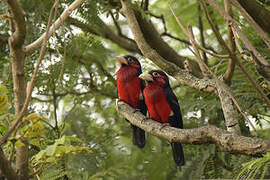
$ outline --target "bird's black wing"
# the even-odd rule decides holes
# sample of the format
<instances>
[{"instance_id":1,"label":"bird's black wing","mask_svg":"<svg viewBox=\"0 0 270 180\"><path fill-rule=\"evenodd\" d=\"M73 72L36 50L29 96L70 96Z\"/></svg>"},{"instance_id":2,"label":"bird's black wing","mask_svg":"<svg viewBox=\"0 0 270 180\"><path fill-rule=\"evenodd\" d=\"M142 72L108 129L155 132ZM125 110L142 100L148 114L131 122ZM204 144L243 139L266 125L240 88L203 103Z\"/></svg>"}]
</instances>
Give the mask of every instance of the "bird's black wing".
<instances>
[{"instance_id":1,"label":"bird's black wing","mask_svg":"<svg viewBox=\"0 0 270 180\"><path fill-rule=\"evenodd\" d=\"M170 87L168 87L165 89L166 98L169 105L173 112L173 113L171 116L170 115L168 120L170 125L173 127L178 128L183 128L183 124L182 117L179 104L177 99L175 95ZM185 164L185 160L184 155L182 144L177 142L171 142L172 151L174 160L177 166L182 166Z\"/></svg>"},{"instance_id":2,"label":"bird's black wing","mask_svg":"<svg viewBox=\"0 0 270 180\"><path fill-rule=\"evenodd\" d=\"M164 89L166 96L167 101L169 105L173 112L172 116L169 117L169 122L172 127L181 128L183 128L183 123L182 116L179 104L177 98L170 87L166 87L168 88Z\"/></svg>"}]
</instances>

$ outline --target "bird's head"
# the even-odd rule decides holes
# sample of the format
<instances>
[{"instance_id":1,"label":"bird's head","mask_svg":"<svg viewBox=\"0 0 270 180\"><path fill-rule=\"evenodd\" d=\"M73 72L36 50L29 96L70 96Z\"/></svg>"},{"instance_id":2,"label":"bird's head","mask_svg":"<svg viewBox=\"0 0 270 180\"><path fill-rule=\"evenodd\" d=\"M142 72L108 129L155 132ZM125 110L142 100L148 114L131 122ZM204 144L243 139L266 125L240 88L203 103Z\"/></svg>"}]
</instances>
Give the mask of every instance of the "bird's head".
<instances>
[{"instance_id":1,"label":"bird's head","mask_svg":"<svg viewBox=\"0 0 270 180\"><path fill-rule=\"evenodd\" d=\"M128 55L124 56L120 56L116 57L119 62L120 62L121 66L121 67L128 66L133 67L137 69L141 69L141 67L140 63L136 57Z\"/></svg>"},{"instance_id":2,"label":"bird's head","mask_svg":"<svg viewBox=\"0 0 270 180\"><path fill-rule=\"evenodd\" d=\"M159 70L152 70L147 73L143 73L138 77L144 80L149 83L153 83L158 85L162 87L168 87L169 85L169 79L168 77L163 71Z\"/></svg>"}]
</instances>

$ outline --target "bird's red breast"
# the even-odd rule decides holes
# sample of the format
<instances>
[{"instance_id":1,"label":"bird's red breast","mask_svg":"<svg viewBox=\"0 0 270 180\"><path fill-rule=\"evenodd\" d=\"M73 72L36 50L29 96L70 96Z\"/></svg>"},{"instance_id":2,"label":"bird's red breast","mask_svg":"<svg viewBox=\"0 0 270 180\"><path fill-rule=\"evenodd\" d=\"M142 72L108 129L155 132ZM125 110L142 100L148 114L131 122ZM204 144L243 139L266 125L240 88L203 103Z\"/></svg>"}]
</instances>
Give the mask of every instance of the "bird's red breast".
<instances>
[{"instance_id":1,"label":"bird's red breast","mask_svg":"<svg viewBox=\"0 0 270 180\"><path fill-rule=\"evenodd\" d=\"M145 103L146 103L150 117L155 120L161 123L168 123L168 119L172 111L169 104L168 104L164 90L163 88L158 85L153 83L149 83L144 90Z\"/></svg>"},{"instance_id":2,"label":"bird's red breast","mask_svg":"<svg viewBox=\"0 0 270 180\"><path fill-rule=\"evenodd\" d=\"M139 108L139 104L141 89L141 79L138 78L138 70L132 67L128 66L124 66L120 68L117 73L117 82L118 94L119 98L130 105L134 108Z\"/></svg>"}]
</instances>

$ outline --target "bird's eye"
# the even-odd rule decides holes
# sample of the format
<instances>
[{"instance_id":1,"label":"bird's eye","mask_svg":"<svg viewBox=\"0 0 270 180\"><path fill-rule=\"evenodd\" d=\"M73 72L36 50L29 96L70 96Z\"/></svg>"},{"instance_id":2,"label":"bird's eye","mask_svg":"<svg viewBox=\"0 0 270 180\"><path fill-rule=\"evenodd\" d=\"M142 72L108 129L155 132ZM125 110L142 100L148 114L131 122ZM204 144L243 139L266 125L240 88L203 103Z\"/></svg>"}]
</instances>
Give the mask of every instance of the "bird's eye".
<instances>
[{"instance_id":1,"label":"bird's eye","mask_svg":"<svg viewBox=\"0 0 270 180\"><path fill-rule=\"evenodd\" d=\"M133 62L134 61L130 58L127 59L129 63Z\"/></svg>"},{"instance_id":2,"label":"bird's eye","mask_svg":"<svg viewBox=\"0 0 270 180\"><path fill-rule=\"evenodd\" d=\"M156 72L154 72L152 73L154 77L158 77L160 75Z\"/></svg>"}]
</instances>

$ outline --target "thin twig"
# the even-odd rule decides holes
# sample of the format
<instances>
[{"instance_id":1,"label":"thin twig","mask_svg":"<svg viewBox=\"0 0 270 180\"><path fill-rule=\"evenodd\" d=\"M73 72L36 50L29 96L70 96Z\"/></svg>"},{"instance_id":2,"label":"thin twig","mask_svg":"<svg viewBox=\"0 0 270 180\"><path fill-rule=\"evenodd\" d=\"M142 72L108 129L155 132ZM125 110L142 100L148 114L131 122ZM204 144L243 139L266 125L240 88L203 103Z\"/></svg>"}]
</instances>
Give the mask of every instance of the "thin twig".
<instances>
[{"instance_id":1,"label":"thin twig","mask_svg":"<svg viewBox=\"0 0 270 180\"><path fill-rule=\"evenodd\" d=\"M179 26L185 34L191 41L192 42L193 50L195 51L194 53L197 58L197 62L199 65L201 70L205 77L206 76L208 75L208 74L206 69L199 59L201 59L200 54L196 47L195 43L195 39L192 36L185 28L181 22L179 18L177 18L177 17L171 6L169 4L169 7L178 24Z\"/></svg>"},{"instance_id":2,"label":"thin twig","mask_svg":"<svg viewBox=\"0 0 270 180\"><path fill-rule=\"evenodd\" d=\"M233 27L231 28L234 35L234 38L236 46L242 58L243 59L249 62L253 62L254 60L253 58L247 55L246 54L240 44L238 35L236 33Z\"/></svg>"},{"instance_id":3,"label":"thin twig","mask_svg":"<svg viewBox=\"0 0 270 180\"><path fill-rule=\"evenodd\" d=\"M148 15L149 13L149 15L158 19L162 19L161 20L163 24L164 33L167 33L166 20L165 22L164 15L163 14L159 15L156 15L150 12L147 12Z\"/></svg>"},{"instance_id":4,"label":"thin twig","mask_svg":"<svg viewBox=\"0 0 270 180\"><path fill-rule=\"evenodd\" d=\"M201 13L201 6L198 2L198 9L197 7L198 11L198 25L200 32L200 38L202 46L202 47L206 47L205 42L204 34L204 30L202 18ZM203 58L205 63L208 64L208 59L206 53L207 52L203 52Z\"/></svg>"},{"instance_id":5,"label":"thin twig","mask_svg":"<svg viewBox=\"0 0 270 180\"><path fill-rule=\"evenodd\" d=\"M118 35L122 35L122 32L120 27L113 14L112 11L109 11L109 13L117 30Z\"/></svg>"},{"instance_id":6,"label":"thin twig","mask_svg":"<svg viewBox=\"0 0 270 180\"><path fill-rule=\"evenodd\" d=\"M227 69L224 75L224 80L226 84L230 85L231 83L231 79L232 79L235 67L235 62L234 58L230 58L229 61ZM230 50L234 53L235 53L235 46L233 34L232 29L229 23L229 21L227 21L227 25L228 33L227 31L228 37L228 46ZM232 9L230 4L228 0L224 0L225 11L232 17L233 15Z\"/></svg>"}]
</instances>

